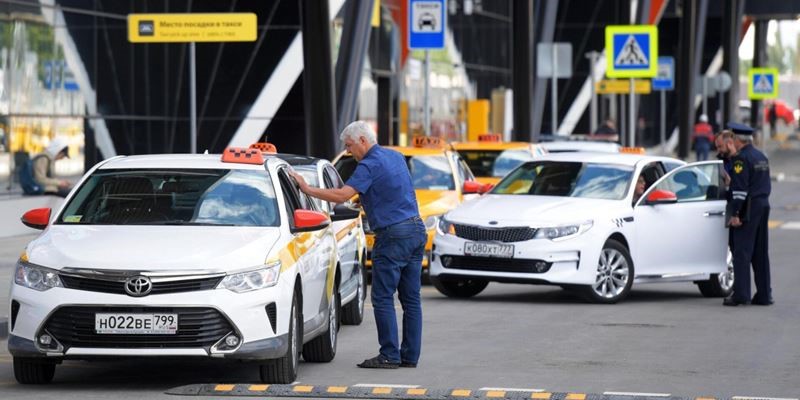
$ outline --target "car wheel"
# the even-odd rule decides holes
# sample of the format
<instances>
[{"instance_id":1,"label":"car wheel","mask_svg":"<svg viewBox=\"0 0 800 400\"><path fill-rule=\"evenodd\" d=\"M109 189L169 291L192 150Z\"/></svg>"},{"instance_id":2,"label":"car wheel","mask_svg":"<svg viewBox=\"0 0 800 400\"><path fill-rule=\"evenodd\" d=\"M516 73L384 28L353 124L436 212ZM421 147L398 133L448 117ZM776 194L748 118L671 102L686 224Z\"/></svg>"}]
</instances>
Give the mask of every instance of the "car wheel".
<instances>
[{"instance_id":1,"label":"car wheel","mask_svg":"<svg viewBox=\"0 0 800 400\"><path fill-rule=\"evenodd\" d=\"M476 295L483 291L488 286L488 281L477 279L465 279L443 280L439 279L438 277L430 276L430 279L436 289L441 293L449 297L462 298L468 298Z\"/></svg>"},{"instance_id":2,"label":"car wheel","mask_svg":"<svg viewBox=\"0 0 800 400\"><path fill-rule=\"evenodd\" d=\"M328 316L328 328L326 333L315 338L303 346L303 357L306 361L313 362L329 362L333 360L336 354L339 325L340 303L340 297L338 289L338 284L334 284L332 301L329 303Z\"/></svg>"},{"instance_id":3,"label":"car wheel","mask_svg":"<svg viewBox=\"0 0 800 400\"><path fill-rule=\"evenodd\" d=\"M359 325L363 322L365 302L367 293L367 280L365 268L361 262L357 266L357 293L356 297L343 307L342 314L342 323L346 325Z\"/></svg>"},{"instance_id":4,"label":"car wheel","mask_svg":"<svg viewBox=\"0 0 800 400\"><path fill-rule=\"evenodd\" d=\"M51 362L47 362L37 359L14 357L13 360L13 366L15 378L19 384L43 384L50 383L54 376L55 364Z\"/></svg>"},{"instance_id":5,"label":"car wheel","mask_svg":"<svg viewBox=\"0 0 800 400\"><path fill-rule=\"evenodd\" d=\"M596 273L595 283L583 288L584 295L590 301L596 303L612 304L620 301L626 297L630 291L632 285L634 273L633 264L628 249L620 243L610 238L605 244L602 250L598 261Z\"/></svg>"},{"instance_id":6,"label":"car wheel","mask_svg":"<svg viewBox=\"0 0 800 400\"><path fill-rule=\"evenodd\" d=\"M729 249L727 257L727 269L725 272L718 274L711 274L709 280L697 282L698 288L704 297L729 297L733 291L734 278L732 254Z\"/></svg>"},{"instance_id":7,"label":"car wheel","mask_svg":"<svg viewBox=\"0 0 800 400\"><path fill-rule=\"evenodd\" d=\"M301 329L298 306L297 296L296 292L292 302L292 308L290 314L290 319L288 335L288 345L287 354L280 358L273 360L269 360L264 364L260 366L260 375L261 381L265 383L284 384L288 384L294 382L297 376L299 360L299 345L301 341Z\"/></svg>"}]
</instances>

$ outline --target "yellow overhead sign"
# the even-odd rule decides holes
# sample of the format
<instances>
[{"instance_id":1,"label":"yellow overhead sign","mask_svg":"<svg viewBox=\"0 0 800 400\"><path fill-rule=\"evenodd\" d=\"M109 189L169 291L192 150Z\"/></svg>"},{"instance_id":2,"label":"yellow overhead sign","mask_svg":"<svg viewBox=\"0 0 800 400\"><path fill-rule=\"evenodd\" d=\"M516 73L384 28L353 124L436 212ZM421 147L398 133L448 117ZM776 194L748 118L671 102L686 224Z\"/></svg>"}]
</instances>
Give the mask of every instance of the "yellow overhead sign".
<instances>
[{"instance_id":1,"label":"yellow overhead sign","mask_svg":"<svg viewBox=\"0 0 800 400\"><path fill-rule=\"evenodd\" d=\"M131 43L166 43L189 42L240 42L255 41L257 34L257 18L255 13L181 13L177 14L128 14L128 38Z\"/></svg>"},{"instance_id":2,"label":"yellow overhead sign","mask_svg":"<svg viewBox=\"0 0 800 400\"><path fill-rule=\"evenodd\" d=\"M596 83L596 92L599 94L626 94L630 93L630 80L602 80ZM638 79L634 81L634 94L651 94L651 80L644 80Z\"/></svg>"}]
</instances>

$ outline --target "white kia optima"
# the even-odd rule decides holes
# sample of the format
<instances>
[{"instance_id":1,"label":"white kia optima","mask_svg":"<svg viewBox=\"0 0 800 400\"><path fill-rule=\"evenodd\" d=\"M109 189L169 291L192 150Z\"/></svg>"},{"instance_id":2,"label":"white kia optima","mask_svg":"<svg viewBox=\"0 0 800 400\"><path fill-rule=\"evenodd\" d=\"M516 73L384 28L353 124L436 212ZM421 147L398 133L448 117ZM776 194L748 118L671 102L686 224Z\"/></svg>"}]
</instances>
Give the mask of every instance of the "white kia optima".
<instances>
[{"instance_id":1,"label":"white kia optima","mask_svg":"<svg viewBox=\"0 0 800 400\"><path fill-rule=\"evenodd\" d=\"M491 282L551 284L580 290L591 302L616 303L628 294L633 283L685 281L695 282L704 296L726 296L731 292L733 277L727 250L727 231L724 225L725 201L719 160L690 164L671 158L629 154L562 153L548 155L520 166L503 179L490 193L465 203L448 213L440 221L434 243L431 279L439 292L452 297L469 297L478 294ZM644 181L644 193L636 194L636 183L640 176Z\"/></svg>"},{"instance_id":2,"label":"white kia optima","mask_svg":"<svg viewBox=\"0 0 800 400\"><path fill-rule=\"evenodd\" d=\"M341 274L330 217L316 209L312 201L298 191L285 161L252 149L228 149L221 155L162 155L119 157L106 160L87 173L60 210L39 209L26 212L22 222L44 231L27 246L17 264L10 296L10 332L8 347L14 359L15 376L20 383L46 383L52 379L56 364L66 359L138 357L199 357L251 361L258 365L263 382L289 383L295 380L300 352L307 361L330 361L335 356L342 298L356 299L358 276ZM358 219L358 211L337 210L331 219Z\"/></svg>"}]
</instances>

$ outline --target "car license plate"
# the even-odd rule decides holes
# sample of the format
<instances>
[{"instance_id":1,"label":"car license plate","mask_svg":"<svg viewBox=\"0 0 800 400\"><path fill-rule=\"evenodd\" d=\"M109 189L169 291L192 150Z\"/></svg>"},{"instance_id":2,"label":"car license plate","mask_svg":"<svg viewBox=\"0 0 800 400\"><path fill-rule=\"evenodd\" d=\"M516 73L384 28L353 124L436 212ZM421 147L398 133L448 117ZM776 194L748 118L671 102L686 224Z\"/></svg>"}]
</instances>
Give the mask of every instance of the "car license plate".
<instances>
[{"instance_id":1,"label":"car license plate","mask_svg":"<svg viewBox=\"0 0 800 400\"><path fill-rule=\"evenodd\" d=\"M136 314L114 313L99 313L95 315L95 331L99 334L141 334L145 335L168 334L176 334L178 327L178 314Z\"/></svg>"},{"instance_id":2,"label":"car license plate","mask_svg":"<svg viewBox=\"0 0 800 400\"><path fill-rule=\"evenodd\" d=\"M514 245L501 244L477 242L466 242L464 245L464 251L465 255L476 256L498 257L501 258L512 258L514 254Z\"/></svg>"}]
</instances>

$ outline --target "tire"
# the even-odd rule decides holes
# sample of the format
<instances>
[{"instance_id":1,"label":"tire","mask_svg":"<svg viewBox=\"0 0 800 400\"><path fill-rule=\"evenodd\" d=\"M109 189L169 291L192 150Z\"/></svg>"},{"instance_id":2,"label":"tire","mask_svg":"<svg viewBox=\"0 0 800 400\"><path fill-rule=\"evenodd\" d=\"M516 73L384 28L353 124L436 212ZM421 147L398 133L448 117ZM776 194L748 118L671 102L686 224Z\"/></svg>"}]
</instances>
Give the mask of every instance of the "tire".
<instances>
[{"instance_id":1,"label":"tire","mask_svg":"<svg viewBox=\"0 0 800 400\"><path fill-rule=\"evenodd\" d=\"M14 357L13 360L13 366L15 378L19 384L46 384L51 382L54 376L55 364L51 362L42 361L37 359Z\"/></svg>"},{"instance_id":2,"label":"tire","mask_svg":"<svg viewBox=\"0 0 800 400\"><path fill-rule=\"evenodd\" d=\"M727 260L727 271L720 274L712 274L708 280L704 281L696 282L701 293L705 297L710 298L727 297L731 295L733 291L734 277L732 257L730 251L728 251Z\"/></svg>"},{"instance_id":3,"label":"tire","mask_svg":"<svg viewBox=\"0 0 800 400\"><path fill-rule=\"evenodd\" d=\"M259 367L260 371L260 378L263 383L282 384L289 384L295 381L297 376L299 360L299 345L302 341L301 334L300 314L298 308L297 293L295 293L292 302L292 307L290 315L289 332L288 331L289 345L286 353L282 358L267 361Z\"/></svg>"},{"instance_id":4,"label":"tire","mask_svg":"<svg viewBox=\"0 0 800 400\"><path fill-rule=\"evenodd\" d=\"M434 276L430 276L431 282L438 291L446 296L456 298L467 298L475 296L484 290L488 285L488 281L477 279L468 279L442 280Z\"/></svg>"},{"instance_id":5,"label":"tire","mask_svg":"<svg viewBox=\"0 0 800 400\"><path fill-rule=\"evenodd\" d=\"M338 283L333 287L333 301L329 304L328 315L328 330L323 334L315 338L304 345L302 353L305 361L312 362L329 362L333 360L336 354L339 326L339 319L341 311L340 296L338 289Z\"/></svg>"},{"instance_id":6,"label":"tire","mask_svg":"<svg viewBox=\"0 0 800 400\"><path fill-rule=\"evenodd\" d=\"M609 239L603 247L597 266L595 283L591 285L583 286L582 291L585 298L592 303L613 304L623 300L629 293L632 286L634 274L634 266L628 250L625 246L613 239Z\"/></svg>"},{"instance_id":7,"label":"tire","mask_svg":"<svg viewBox=\"0 0 800 400\"><path fill-rule=\"evenodd\" d=\"M364 309L367 292L367 276L364 265L360 262L357 266L358 272L357 293L356 297L343 307L342 312L342 317L341 322L345 325L359 325L362 323L364 315Z\"/></svg>"}]
</instances>

